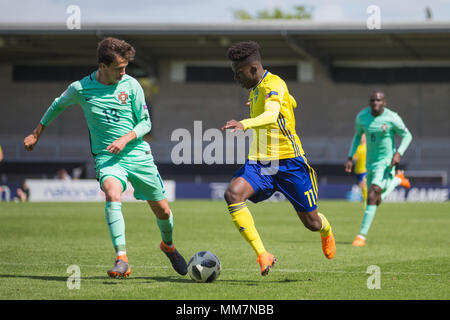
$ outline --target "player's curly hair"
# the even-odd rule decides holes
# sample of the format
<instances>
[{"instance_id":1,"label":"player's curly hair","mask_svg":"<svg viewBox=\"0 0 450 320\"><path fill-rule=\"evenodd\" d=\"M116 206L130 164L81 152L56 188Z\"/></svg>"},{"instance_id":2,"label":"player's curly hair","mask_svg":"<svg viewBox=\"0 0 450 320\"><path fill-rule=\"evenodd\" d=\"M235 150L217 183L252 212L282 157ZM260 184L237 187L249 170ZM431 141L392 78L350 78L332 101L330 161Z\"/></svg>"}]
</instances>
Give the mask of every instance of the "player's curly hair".
<instances>
[{"instance_id":1,"label":"player's curly hair","mask_svg":"<svg viewBox=\"0 0 450 320\"><path fill-rule=\"evenodd\" d=\"M132 45L123 40L111 37L107 37L98 43L97 52L97 57L98 63L104 63L109 66L114 60L115 56L119 56L124 59L128 61L133 61L135 54L135 50Z\"/></svg>"},{"instance_id":2,"label":"player's curly hair","mask_svg":"<svg viewBox=\"0 0 450 320\"><path fill-rule=\"evenodd\" d=\"M244 42L240 42L235 44L228 49L227 53L228 59L234 62L238 62L243 61L248 59L253 61L254 60L261 61L260 48L259 44L253 41L248 41Z\"/></svg>"}]
</instances>

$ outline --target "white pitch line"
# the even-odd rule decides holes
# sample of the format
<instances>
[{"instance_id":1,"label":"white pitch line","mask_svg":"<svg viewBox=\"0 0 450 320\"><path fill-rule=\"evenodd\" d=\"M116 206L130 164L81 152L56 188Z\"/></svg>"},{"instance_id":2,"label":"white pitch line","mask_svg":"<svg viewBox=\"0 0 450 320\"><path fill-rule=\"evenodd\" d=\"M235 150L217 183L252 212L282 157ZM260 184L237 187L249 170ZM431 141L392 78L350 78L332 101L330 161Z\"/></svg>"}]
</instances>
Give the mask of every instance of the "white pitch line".
<instances>
[{"instance_id":1,"label":"white pitch line","mask_svg":"<svg viewBox=\"0 0 450 320\"><path fill-rule=\"evenodd\" d=\"M353 271L335 270L311 270L289 269L280 269L275 267L270 272L281 273L327 273L350 274L362 274L367 275L366 271L357 272ZM41 267L47 265L69 266L72 264L62 263L52 263L40 264L24 263L4 262L0 261L0 265L7 265L26 266ZM381 274L402 275L411 275L434 276L442 276L442 273L430 273L404 272L383 272L382 270ZM148 265L142 266L130 264L132 268L143 269L171 269L171 267L161 266L150 266ZM95 268L109 268L111 265L97 265L75 264L80 267ZM231 268L227 268L225 270L236 272L253 272L254 269Z\"/></svg>"}]
</instances>

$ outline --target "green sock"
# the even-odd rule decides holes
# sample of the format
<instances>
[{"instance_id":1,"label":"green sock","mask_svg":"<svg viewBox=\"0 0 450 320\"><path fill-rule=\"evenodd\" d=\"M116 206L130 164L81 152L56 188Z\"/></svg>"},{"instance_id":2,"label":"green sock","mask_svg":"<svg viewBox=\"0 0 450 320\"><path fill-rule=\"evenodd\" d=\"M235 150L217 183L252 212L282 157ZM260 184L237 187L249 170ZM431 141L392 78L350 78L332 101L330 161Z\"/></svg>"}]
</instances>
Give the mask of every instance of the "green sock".
<instances>
[{"instance_id":1,"label":"green sock","mask_svg":"<svg viewBox=\"0 0 450 320\"><path fill-rule=\"evenodd\" d=\"M121 251L126 251L125 240L125 225L121 209L121 202L106 202L105 209L105 215L113 245L116 252L117 253Z\"/></svg>"},{"instance_id":2,"label":"green sock","mask_svg":"<svg viewBox=\"0 0 450 320\"><path fill-rule=\"evenodd\" d=\"M368 232L375 215L377 207L376 205L367 205L365 210L363 219L360 231L360 235L365 236L366 236Z\"/></svg>"},{"instance_id":3,"label":"green sock","mask_svg":"<svg viewBox=\"0 0 450 320\"><path fill-rule=\"evenodd\" d=\"M170 246L171 245L173 241L172 237L173 229L173 215L171 211L170 213L170 218L165 220L157 218L156 217L157 224L160 230L161 237L164 243Z\"/></svg>"}]
</instances>

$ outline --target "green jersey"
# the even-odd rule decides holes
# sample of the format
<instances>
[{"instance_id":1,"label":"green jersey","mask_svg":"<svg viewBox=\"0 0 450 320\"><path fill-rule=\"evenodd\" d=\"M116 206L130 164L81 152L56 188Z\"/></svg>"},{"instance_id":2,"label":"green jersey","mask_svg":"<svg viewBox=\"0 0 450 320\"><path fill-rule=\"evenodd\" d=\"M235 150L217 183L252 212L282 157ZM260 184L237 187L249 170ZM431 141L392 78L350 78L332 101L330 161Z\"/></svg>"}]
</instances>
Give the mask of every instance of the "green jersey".
<instances>
[{"instance_id":1,"label":"green jersey","mask_svg":"<svg viewBox=\"0 0 450 320\"><path fill-rule=\"evenodd\" d=\"M367 151L366 166L368 169L372 164L383 163L390 163L395 152L399 152L402 156L412 140L412 136L407 128L398 114L385 107L381 115L374 117L371 112L371 108L367 107L358 114L355 121L355 133L349 153L349 158L353 156L360 142L362 133L366 134ZM396 149L394 140L395 134L398 134L402 139L398 149Z\"/></svg>"},{"instance_id":2,"label":"green jersey","mask_svg":"<svg viewBox=\"0 0 450 320\"><path fill-rule=\"evenodd\" d=\"M131 131L135 132L137 138L129 142L119 155L136 155L144 153L150 153L150 146L141 138L152 128L143 90L137 80L130 76L125 74L118 83L111 85L104 85L96 80L96 70L89 75L78 81L73 82L61 96L55 99L42 118L40 123L46 127L67 107L77 104L82 107L90 134L91 150L94 156L101 154L110 154L106 149L112 142Z\"/></svg>"}]
</instances>

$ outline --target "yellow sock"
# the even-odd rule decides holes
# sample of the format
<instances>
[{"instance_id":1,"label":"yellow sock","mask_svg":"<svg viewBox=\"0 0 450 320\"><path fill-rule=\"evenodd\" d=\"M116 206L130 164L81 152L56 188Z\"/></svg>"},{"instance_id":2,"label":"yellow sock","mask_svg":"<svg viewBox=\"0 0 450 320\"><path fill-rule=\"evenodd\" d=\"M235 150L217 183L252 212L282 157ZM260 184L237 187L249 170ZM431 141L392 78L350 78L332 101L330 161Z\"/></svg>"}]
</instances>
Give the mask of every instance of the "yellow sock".
<instances>
[{"instance_id":1,"label":"yellow sock","mask_svg":"<svg viewBox=\"0 0 450 320\"><path fill-rule=\"evenodd\" d=\"M331 233L332 231L331 226L329 223L327 219L322 213L318 213L318 214L322 221L322 226L320 230L320 232L321 236L326 237L328 237Z\"/></svg>"},{"instance_id":2,"label":"yellow sock","mask_svg":"<svg viewBox=\"0 0 450 320\"><path fill-rule=\"evenodd\" d=\"M362 194L364 203L368 202L367 201L368 192L367 187L365 184L364 187L362 189Z\"/></svg>"},{"instance_id":3,"label":"yellow sock","mask_svg":"<svg viewBox=\"0 0 450 320\"><path fill-rule=\"evenodd\" d=\"M251 246L255 252L257 256L266 251L258 233L254 224L253 218L244 201L240 203L232 204L227 207L232 217L232 220L235 225L237 229L244 238Z\"/></svg>"}]
</instances>

